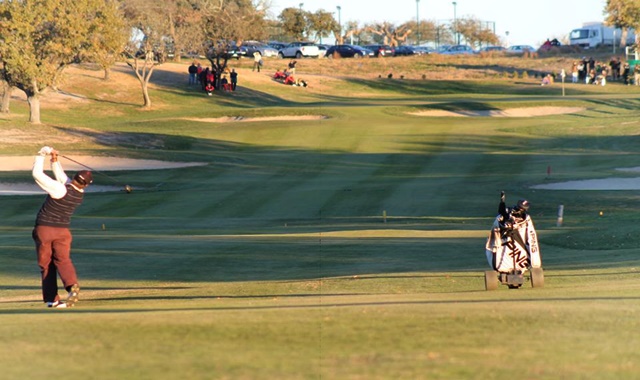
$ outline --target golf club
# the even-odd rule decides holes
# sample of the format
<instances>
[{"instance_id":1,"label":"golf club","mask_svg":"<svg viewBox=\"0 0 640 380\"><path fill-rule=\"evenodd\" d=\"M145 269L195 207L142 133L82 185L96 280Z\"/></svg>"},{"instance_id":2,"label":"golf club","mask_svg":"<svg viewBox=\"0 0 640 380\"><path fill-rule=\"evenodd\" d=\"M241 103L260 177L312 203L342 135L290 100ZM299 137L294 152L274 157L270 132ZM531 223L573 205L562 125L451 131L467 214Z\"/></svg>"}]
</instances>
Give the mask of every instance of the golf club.
<instances>
[{"instance_id":1,"label":"golf club","mask_svg":"<svg viewBox=\"0 0 640 380\"><path fill-rule=\"evenodd\" d=\"M119 181L107 174L90 167L78 161L68 157L64 155L59 155L59 156L64 158L75 163L84 167L93 172L95 172L104 176L108 178L115 183L119 185L120 185ZM134 190L133 189L130 185L126 184L123 188L126 193L130 193Z\"/></svg>"}]
</instances>

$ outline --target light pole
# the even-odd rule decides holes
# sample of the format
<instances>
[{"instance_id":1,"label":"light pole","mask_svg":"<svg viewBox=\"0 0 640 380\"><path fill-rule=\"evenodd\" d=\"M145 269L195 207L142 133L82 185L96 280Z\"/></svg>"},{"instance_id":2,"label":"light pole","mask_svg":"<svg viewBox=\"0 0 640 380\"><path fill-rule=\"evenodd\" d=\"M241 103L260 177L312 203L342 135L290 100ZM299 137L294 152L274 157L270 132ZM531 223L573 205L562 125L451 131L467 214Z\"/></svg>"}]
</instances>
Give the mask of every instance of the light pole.
<instances>
[{"instance_id":1,"label":"light pole","mask_svg":"<svg viewBox=\"0 0 640 380\"><path fill-rule=\"evenodd\" d=\"M416 0L416 14L417 32L417 41L416 45L420 45L420 37L421 37L420 33L420 29L419 10L419 1L421 0Z\"/></svg>"},{"instance_id":2,"label":"light pole","mask_svg":"<svg viewBox=\"0 0 640 380\"><path fill-rule=\"evenodd\" d=\"M341 6L337 5L339 6L336 6L338 13L339 31L339 43L341 44L343 43L342 38L342 33L341 14Z\"/></svg>"},{"instance_id":3,"label":"light pole","mask_svg":"<svg viewBox=\"0 0 640 380\"><path fill-rule=\"evenodd\" d=\"M299 8L302 12L302 9L304 5L304 3L299 3Z\"/></svg>"},{"instance_id":4,"label":"light pole","mask_svg":"<svg viewBox=\"0 0 640 380\"><path fill-rule=\"evenodd\" d=\"M453 0L452 4L454 8L454 33L455 33L454 37L454 41L459 45L459 37L457 23L457 19L456 10L457 2Z\"/></svg>"}]
</instances>

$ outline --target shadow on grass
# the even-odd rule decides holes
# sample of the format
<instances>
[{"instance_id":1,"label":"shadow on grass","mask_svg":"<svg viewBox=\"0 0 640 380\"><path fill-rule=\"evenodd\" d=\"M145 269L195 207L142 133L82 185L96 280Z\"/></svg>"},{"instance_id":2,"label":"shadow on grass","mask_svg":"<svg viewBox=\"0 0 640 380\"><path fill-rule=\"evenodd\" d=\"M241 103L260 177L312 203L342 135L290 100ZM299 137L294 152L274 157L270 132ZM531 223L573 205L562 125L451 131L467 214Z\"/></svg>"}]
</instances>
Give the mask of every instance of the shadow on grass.
<instances>
[{"instance_id":1,"label":"shadow on grass","mask_svg":"<svg viewBox=\"0 0 640 380\"><path fill-rule=\"evenodd\" d=\"M514 96L532 96L529 100L542 101L541 96L556 100L563 99L570 99L571 97L589 95L621 97L628 93L629 98L635 97L633 91L622 84L614 83L606 87L564 83L566 96L562 97L562 83L557 82L549 86L542 86L537 82L523 82L508 80L501 81L493 79L484 81L474 80L438 80L434 81L426 80L386 78L369 79L353 78L345 78L346 82L384 94L400 94L411 97L440 96L455 96L460 100L464 100L464 94L468 94L476 98L482 97L483 94L495 96L499 95L505 99ZM519 98L518 101L526 101L528 98ZM377 100L368 100L369 105ZM421 99L433 101L438 99ZM496 101L504 99L492 99Z\"/></svg>"},{"instance_id":2,"label":"shadow on grass","mask_svg":"<svg viewBox=\"0 0 640 380\"><path fill-rule=\"evenodd\" d=\"M135 179L134 188L143 188L162 183L162 191L135 191L131 195L98 194L85 201L74 220L74 255L81 277L97 279L231 282L235 281L284 280L374 274L484 270L483 238L417 238L403 239L351 238L265 239L261 241L238 238L225 241L206 237L235 233L280 234L334 230L395 229L433 230L446 228L488 230L497 206L498 186L528 197L536 209L547 212L540 225L554 225L556 205L566 203L569 210L583 216L602 203L601 193L559 195L550 191L529 191L532 164L543 174L548 162L568 160L569 153L587 162L586 173L628 162L627 152L636 150L638 136L611 136L519 137L471 136L453 132L440 141L430 136L393 136L403 147L393 152L363 153L252 145L238 142L150 133L132 134L120 132L113 146L137 154L177 158L211 163L206 166L172 170L123 172L119 178ZM606 268L625 267L630 257L603 257L598 249L606 249L610 237L592 234L595 229L617 235L625 221L604 225L585 219L583 232L564 231L557 240L572 234L576 250L587 249L581 263L597 263ZM6 226L24 226L24 236L2 239L8 253L33 249L28 232L43 197L0 197L0 216ZM613 195L607 202L618 207L621 214L635 214L635 200L623 195ZM158 153L146 148L140 154L130 141L168 141ZM436 226L430 221L408 220L426 215L436 218L458 218ZM640 247L638 234L626 237L627 248ZM379 217L384 213L402 218L384 224ZM556 257L554 266L571 263ZM31 267L18 270L23 275L32 274ZM536 162L543 149L546 161ZM347 219L372 216L370 221ZM569 202L579 200L578 206Z\"/></svg>"},{"instance_id":3,"label":"shadow on grass","mask_svg":"<svg viewBox=\"0 0 640 380\"><path fill-rule=\"evenodd\" d=\"M307 305L271 305L239 306L199 307L174 307L160 308L156 307L150 308L125 309L111 308L107 309L95 308L76 308L65 310L53 310L41 309L35 310L31 309L27 310L16 309L12 310L0 310L0 315L38 314L55 312L79 314L118 314L141 313L200 311L220 312L233 311L313 309L336 308L387 307L414 306L461 305L487 305L491 304L502 305L514 304L522 305L542 303L546 304L557 303L594 302L598 301L611 302L620 302L639 301L640 297L619 296L621 297L556 297L497 299L487 299L483 300L473 299L434 300L414 301L390 301L368 302L319 302L315 304ZM483 291L465 293L484 293ZM323 298L322 294L314 297ZM172 301L169 297L166 301Z\"/></svg>"},{"instance_id":4,"label":"shadow on grass","mask_svg":"<svg viewBox=\"0 0 640 380\"><path fill-rule=\"evenodd\" d=\"M433 66L448 69L454 68L460 70L474 70L483 71L497 75L503 75L506 73L511 74L515 72L521 75L525 71L532 78L538 77L542 78L544 75L553 73L553 71L545 71L529 69L525 69L513 66L493 64L489 65L485 64L461 64L448 62L450 63L434 63Z\"/></svg>"}]
</instances>

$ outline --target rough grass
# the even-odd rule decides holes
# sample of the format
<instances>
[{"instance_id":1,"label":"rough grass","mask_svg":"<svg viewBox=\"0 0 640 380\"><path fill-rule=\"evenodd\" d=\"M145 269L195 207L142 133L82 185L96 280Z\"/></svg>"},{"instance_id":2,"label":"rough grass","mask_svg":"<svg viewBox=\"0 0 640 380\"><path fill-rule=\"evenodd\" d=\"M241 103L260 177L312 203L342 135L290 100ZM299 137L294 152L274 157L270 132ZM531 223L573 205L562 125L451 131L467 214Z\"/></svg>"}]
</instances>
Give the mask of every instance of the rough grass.
<instances>
[{"instance_id":1,"label":"rough grass","mask_svg":"<svg viewBox=\"0 0 640 380\"><path fill-rule=\"evenodd\" d=\"M82 283L82 299L74 310L46 310L39 301L39 284L30 233L41 196L0 196L0 247L4 253L0 270L0 361L5 379L42 378L61 368L68 379L316 379L386 379L391 378L460 379L557 378L602 379L634 378L639 369L634 356L640 343L632 332L638 329L638 281L636 193L624 191L568 192L530 189L530 184L617 175L615 168L637 166L635 119L638 99L631 88L614 84L604 89L575 85L566 98L530 82L502 79L460 82L377 79L378 67L345 73L362 62L305 60L299 70L306 75L334 67L337 77L316 76L321 88L287 88L240 66L241 91L208 98L186 85L186 74L159 68L152 95L154 110L141 112L135 98L136 80L127 72L114 73L115 84L83 71L71 72L64 91L86 95L90 102L45 106L42 127L25 124L26 107L18 101L12 103L12 116L1 118L0 131L22 130L26 141L0 145L0 154L30 154L43 144L52 144L66 154L108 154L169 160L208 162L207 166L173 170L109 173L119 181L134 185L134 193L95 194L87 199L74 219L74 258ZM499 191L506 190L509 201L529 198L540 241L547 285L541 289L484 291L484 237L496 212ZM582 106L587 109L579 114L531 118L430 118L407 115L411 110L430 108L498 109L540 105ZM328 115L324 120L210 124L182 119L246 115ZM29 173L0 173L0 181L30 181ZM565 205L564 226L555 226L559 204ZM517 58L503 65L521 65ZM384 61L399 65L408 60Z\"/></svg>"}]
</instances>

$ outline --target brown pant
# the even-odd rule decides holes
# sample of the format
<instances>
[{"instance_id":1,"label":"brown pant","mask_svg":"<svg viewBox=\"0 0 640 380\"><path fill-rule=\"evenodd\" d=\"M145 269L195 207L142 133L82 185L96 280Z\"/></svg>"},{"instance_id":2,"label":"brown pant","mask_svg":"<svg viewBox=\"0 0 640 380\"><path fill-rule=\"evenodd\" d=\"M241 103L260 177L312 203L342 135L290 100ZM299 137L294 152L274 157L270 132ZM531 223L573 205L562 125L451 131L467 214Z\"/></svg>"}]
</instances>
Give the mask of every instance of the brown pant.
<instances>
[{"instance_id":1,"label":"brown pant","mask_svg":"<svg viewBox=\"0 0 640 380\"><path fill-rule=\"evenodd\" d=\"M42 277L42 290L44 302L53 302L59 299L58 292L57 275L59 274L64 286L68 290L72 285L77 284L76 271L70 256L72 237L70 230L67 228L43 226L36 226L33 231L32 235L36 246L37 258L38 264L40 268Z\"/></svg>"}]
</instances>

